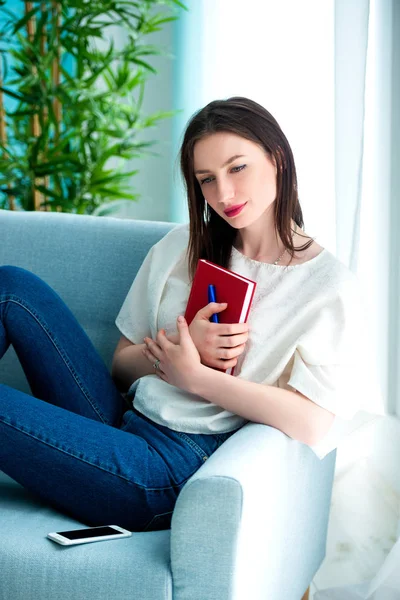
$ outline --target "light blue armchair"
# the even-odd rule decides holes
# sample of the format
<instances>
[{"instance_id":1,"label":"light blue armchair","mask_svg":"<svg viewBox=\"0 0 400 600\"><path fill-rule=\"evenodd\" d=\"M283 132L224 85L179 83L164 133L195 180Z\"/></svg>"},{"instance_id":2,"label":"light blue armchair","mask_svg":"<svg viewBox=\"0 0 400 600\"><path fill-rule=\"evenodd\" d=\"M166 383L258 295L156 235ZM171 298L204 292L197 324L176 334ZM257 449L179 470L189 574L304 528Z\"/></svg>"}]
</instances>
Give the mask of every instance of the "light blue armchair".
<instances>
[{"instance_id":1,"label":"light blue armchair","mask_svg":"<svg viewBox=\"0 0 400 600\"><path fill-rule=\"evenodd\" d=\"M0 600L123 600L300 600L305 592L324 558L336 452L332 452L321 462L306 445L269 426L249 423L223 444L186 484L177 501L170 530L136 533L129 539L65 548L46 539L47 532L83 527L82 523L57 512L0 472ZM54 213L9 212L0 210L0 264L14 264L33 271L54 287L72 310L109 366L119 335L114 320L136 273L149 248L171 228L173 224ZM0 363L0 382L29 392L24 375L11 347Z\"/></svg>"}]
</instances>

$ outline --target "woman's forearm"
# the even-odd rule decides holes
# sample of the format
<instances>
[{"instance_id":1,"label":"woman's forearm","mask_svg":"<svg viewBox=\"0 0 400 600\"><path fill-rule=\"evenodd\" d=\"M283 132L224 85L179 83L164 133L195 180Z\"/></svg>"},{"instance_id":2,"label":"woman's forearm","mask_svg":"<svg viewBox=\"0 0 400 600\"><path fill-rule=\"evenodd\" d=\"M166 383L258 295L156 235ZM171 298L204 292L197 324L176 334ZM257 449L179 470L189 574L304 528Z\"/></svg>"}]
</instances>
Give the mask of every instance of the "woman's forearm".
<instances>
[{"instance_id":1,"label":"woman's forearm","mask_svg":"<svg viewBox=\"0 0 400 600\"><path fill-rule=\"evenodd\" d=\"M123 393L127 392L132 383L141 377L150 374L154 374L154 369L142 352L146 344L134 344L120 350L114 359L112 366L111 373L113 379L119 391Z\"/></svg>"},{"instance_id":2,"label":"woman's forearm","mask_svg":"<svg viewBox=\"0 0 400 600\"><path fill-rule=\"evenodd\" d=\"M193 383L193 387L190 391L222 407L251 421L270 425L282 431L289 436L304 443L311 445L318 443L327 432L333 423L334 415L321 407L300 393L277 387L248 381L202 366L199 371L199 375Z\"/></svg>"}]
</instances>

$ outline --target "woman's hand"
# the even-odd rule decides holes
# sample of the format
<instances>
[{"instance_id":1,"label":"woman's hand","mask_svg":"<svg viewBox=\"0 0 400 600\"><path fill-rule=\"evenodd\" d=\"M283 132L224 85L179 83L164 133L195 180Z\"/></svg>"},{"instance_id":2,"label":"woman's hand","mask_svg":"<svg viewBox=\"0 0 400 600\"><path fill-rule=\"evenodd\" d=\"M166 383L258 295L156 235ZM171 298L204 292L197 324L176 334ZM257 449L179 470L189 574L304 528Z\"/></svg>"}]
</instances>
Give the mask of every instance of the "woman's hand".
<instances>
[{"instance_id":1,"label":"woman's hand","mask_svg":"<svg viewBox=\"0 0 400 600\"><path fill-rule=\"evenodd\" d=\"M155 341L150 338L143 338L146 345L142 353L154 364L158 361L158 368L155 368L155 373L163 380L179 388L190 392L195 386L197 379L201 377L201 373L204 368L201 364L200 356L190 335L188 326L184 317L180 316L177 320L178 335L179 337L178 343L174 343L168 339L163 329L158 331Z\"/></svg>"},{"instance_id":2,"label":"woman's hand","mask_svg":"<svg viewBox=\"0 0 400 600\"><path fill-rule=\"evenodd\" d=\"M236 366L239 356L243 353L248 337L248 326L246 323L230 324L219 324L208 321L213 314L221 312L227 307L227 303L216 303L212 302L207 305L196 314L189 327L191 337L200 355L202 363L209 367L221 369L225 370L230 368Z\"/></svg>"}]
</instances>

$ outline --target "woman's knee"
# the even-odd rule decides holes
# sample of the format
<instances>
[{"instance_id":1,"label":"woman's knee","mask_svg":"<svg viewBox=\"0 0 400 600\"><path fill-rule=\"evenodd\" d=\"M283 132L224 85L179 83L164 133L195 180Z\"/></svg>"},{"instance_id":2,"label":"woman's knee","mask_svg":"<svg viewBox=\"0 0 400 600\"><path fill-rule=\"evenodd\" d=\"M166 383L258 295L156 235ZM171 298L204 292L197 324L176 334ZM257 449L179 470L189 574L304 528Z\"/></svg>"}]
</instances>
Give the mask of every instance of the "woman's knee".
<instances>
[{"instance_id":1,"label":"woman's knee","mask_svg":"<svg viewBox=\"0 0 400 600\"><path fill-rule=\"evenodd\" d=\"M0 297L3 301L12 300L12 299L21 301L23 303L32 301L35 306L38 300L42 301L54 297L54 292L48 284L38 276L29 270L19 267L11 265L0 266Z\"/></svg>"},{"instance_id":2,"label":"woman's knee","mask_svg":"<svg viewBox=\"0 0 400 600\"><path fill-rule=\"evenodd\" d=\"M11 293L21 289L25 289L27 282L36 282L40 281L39 277L30 271L26 269L12 265L2 265L0 268L0 293L6 292Z\"/></svg>"},{"instance_id":3,"label":"woman's knee","mask_svg":"<svg viewBox=\"0 0 400 600\"><path fill-rule=\"evenodd\" d=\"M22 277L31 276L34 274L23 268L12 265L0 265L0 281L13 281Z\"/></svg>"}]
</instances>

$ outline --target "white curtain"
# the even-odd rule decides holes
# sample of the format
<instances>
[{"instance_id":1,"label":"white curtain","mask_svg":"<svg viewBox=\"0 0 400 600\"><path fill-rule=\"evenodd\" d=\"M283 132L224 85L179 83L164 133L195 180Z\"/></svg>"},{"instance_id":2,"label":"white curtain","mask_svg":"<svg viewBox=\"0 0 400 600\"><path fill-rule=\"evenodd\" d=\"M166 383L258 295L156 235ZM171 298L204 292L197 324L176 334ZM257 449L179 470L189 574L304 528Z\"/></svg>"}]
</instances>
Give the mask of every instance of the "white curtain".
<instances>
[{"instance_id":1,"label":"white curtain","mask_svg":"<svg viewBox=\"0 0 400 600\"><path fill-rule=\"evenodd\" d=\"M396 413L396 392L399 382L393 359L399 355L398 293L399 287L399 246L397 240L397 221L394 217L398 215L396 185L399 190L398 164L395 158L399 156L399 110L394 100L399 100L400 73L394 66L399 66L400 3L396 0L360 0L352 2L335 0L335 136L336 140L335 165L337 224L337 254L358 276L362 284L371 317L370 332L374 345L374 358L388 413ZM372 576L370 581L322 590L315 594L314 600L398 600L400 596L400 578L398 568L400 556L400 540L398 540L383 563ZM394 447L389 439L384 439L377 431L373 458L379 469L393 485Z\"/></svg>"},{"instance_id":2,"label":"white curtain","mask_svg":"<svg viewBox=\"0 0 400 600\"><path fill-rule=\"evenodd\" d=\"M335 92L335 167L337 256L356 273L359 253L361 214L363 206L362 183L364 168L364 140L366 76L370 0L359 0L353 3L346 0L335 0Z\"/></svg>"}]
</instances>

